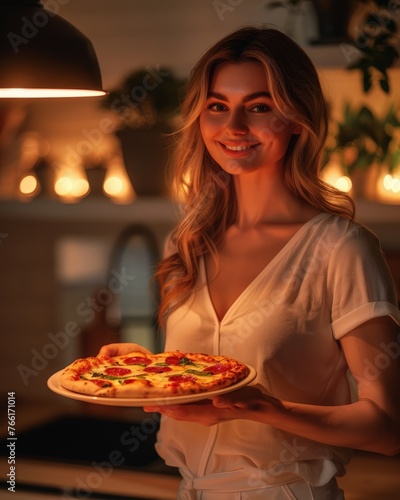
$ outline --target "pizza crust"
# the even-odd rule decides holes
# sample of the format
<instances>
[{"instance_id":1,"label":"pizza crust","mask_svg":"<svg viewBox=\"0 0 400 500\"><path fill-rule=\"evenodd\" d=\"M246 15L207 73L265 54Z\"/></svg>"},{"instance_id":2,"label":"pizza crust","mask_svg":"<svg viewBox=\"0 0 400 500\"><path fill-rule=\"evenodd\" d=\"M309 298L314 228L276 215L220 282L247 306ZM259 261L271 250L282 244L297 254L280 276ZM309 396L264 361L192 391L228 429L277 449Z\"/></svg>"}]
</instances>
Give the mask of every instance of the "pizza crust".
<instances>
[{"instance_id":1,"label":"pizza crust","mask_svg":"<svg viewBox=\"0 0 400 500\"><path fill-rule=\"evenodd\" d=\"M151 355L136 351L123 356L107 357L103 356L83 358L78 359L64 369L60 376L59 382L62 387L71 391L91 396L115 398L142 398L171 397L209 392L231 386L244 379L249 373L248 367L244 364L231 358L223 356L212 356L200 353L192 353L168 352Z\"/></svg>"}]
</instances>

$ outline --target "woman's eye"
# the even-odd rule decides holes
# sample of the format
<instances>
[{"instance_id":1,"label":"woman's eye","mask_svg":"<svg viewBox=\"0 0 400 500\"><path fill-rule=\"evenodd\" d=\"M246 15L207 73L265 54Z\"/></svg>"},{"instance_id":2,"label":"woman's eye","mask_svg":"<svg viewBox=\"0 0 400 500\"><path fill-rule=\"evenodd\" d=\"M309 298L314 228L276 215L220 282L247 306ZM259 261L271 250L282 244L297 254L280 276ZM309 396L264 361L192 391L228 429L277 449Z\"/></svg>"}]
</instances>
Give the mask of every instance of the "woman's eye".
<instances>
[{"instance_id":1,"label":"woman's eye","mask_svg":"<svg viewBox=\"0 0 400 500\"><path fill-rule=\"evenodd\" d=\"M209 103L208 109L214 111L225 111L227 109L226 106L220 103L211 103L210 105Z\"/></svg>"},{"instance_id":2,"label":"woman's eye","mask_svg":"<svg viewBox=\"0 0 400 500\"><path fill-rule=\"evenodd\" d=\"M251 107L250 110L251 111L258 113L263 113L271 111L271 107L265 104L258 104Z\"/></svg>"}]
</instances>

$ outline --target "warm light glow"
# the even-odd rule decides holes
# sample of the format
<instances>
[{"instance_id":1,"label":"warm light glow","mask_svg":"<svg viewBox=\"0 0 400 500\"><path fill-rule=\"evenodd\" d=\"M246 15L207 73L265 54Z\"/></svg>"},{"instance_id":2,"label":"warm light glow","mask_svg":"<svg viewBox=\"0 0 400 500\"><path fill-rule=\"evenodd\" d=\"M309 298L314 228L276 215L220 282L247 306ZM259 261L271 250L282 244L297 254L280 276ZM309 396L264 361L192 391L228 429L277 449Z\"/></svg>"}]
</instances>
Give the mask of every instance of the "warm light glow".
<instances>
[{"instance_id":1,"label":"warm light glow","mask_svg":"<svg viewBox=\"0 0 400 500\"><path fill-rule=\"evenodd\" d=\"M400 204L400 168L390 174L385 172L379 177L377 181L376 188L377 197L383 202L398 204Z\"/></svg>"},{"instance_id":2,"label":"warm light glow","mask_svg":"<svg viewBox=\"0 0 400 500\"><path fill-rule=\"evenodd\" d=\"M34 193L38 186L37 178L33 175L26 175L21 181L19 186L21 193L26 195L30 195Z\"/></svg>"},{"instance_id":3,"label":"warm light glow","mask_svg":"<svg viewBox=\"0 0 400 500\"><path fill-rule=\"evenodd\" d=\"M0 88L0 98L52 98L75 97L85 97L104 96L107 92L99 90L79 89L57 89L35 88Z\"/></svg>"},{"instance_id":4,"label":"warm light glow","mask_svg":"<svg viewBox=\"0 0 400 500\"><path fill-rule=\"evenodd\" d=\"M384 176L383 181L383 185L386 190L390 190L392 186L393 181L393 177L389 174L388 174Z\"/></svg>"},{"instance_id":5,"label":"warm light glow","mask_svg":"<svg viewBox=\"0 0 400 500\"><path fill-rule=\"evenodd\" d=\"M58 196L69 199L70 202L74 198L81 198L87 195L89 191L89 184L87 179L81 177L77 177L75 173L74 175L63 175L56 181L55 186L55 191Z\"/></svg>"},{"instance_id":6,"label":"warm light glow","mask_svg":"<svg viewBox=\"0 0 400 500\"><path fill-rule=\"evenodd\" d=\"M128 176L123 161L122 156L118 153L116 153L107 164L107 173L103 185L103 193L110 198L113 203L122 204L127 204L131 202L135 199L136 195Z\"/></svg>"},{"instance_id":7,"label":"warm light glow","mask_svg":"<svg viewBox=\"0 0 400 500\"><path fill-rule=\"evenodd\" d=\"M338 189L344 192L349 192L352 188L352 182L350 177L342 175L342 170L339 164L333 161L332 163L325 167L322 172L322 177L324 181Z\"/></svg>"},{"instance_id":8,"label":"warm light glow","mask_svg":"<svg viewBox=\"0 0 400 500\"><path fill-rule=\"evenodd\" d=\"M105 180L103 188L105 193L110 196L118 196L123 190L123 183L121 178L116 176L112 176L110 177L109 177Z\"/></svg>"},{"instance_id":9,"label":"warm light glow","mask_svg":"<svg viewBox=\"0 0 400 500\"><path fill-rule=\"evenodd\" d=\"M79 197L83 197L87 195L89 191L89 183L86 179L82 178L78 178L80 179L75 179L72 181L71 194L72 196Z\"/></svg>"},{"instance_id":10,"label":"warm light glow","mask_svg":"<svg viewBox=\"0 0 400 500\"><path fill-rule=\"evenodd\" d=\"M347 176L341 176L335 181L334 186L341 191L345 192L349 192L350 191L352 187L352 183L351 179Z\"/></svg>"},{"instance_id":11,"label":"warm light glow","mask_svg":"<svg viewBox=\"0 0 400 500\"><path fill-rule=\"evenodd\" d=\"M56 181L55 186L55 191L57 195L62 196L66 196L71 195L73 184L73 182L71 178L64 176L65 177L61 177Z\"/></svg>"},{"instance_id":12,"label":"warm light glow","mask_svg":"<svg viewBox=\"0 0 400 500\"><path fill-rule=\"evenodd\" d=\"M400 191L400 179L389 174L386 174L383 180L383 184L384 188L388 191L392 191L394 193L399 193Z\"/></svg>"}]
</instances>

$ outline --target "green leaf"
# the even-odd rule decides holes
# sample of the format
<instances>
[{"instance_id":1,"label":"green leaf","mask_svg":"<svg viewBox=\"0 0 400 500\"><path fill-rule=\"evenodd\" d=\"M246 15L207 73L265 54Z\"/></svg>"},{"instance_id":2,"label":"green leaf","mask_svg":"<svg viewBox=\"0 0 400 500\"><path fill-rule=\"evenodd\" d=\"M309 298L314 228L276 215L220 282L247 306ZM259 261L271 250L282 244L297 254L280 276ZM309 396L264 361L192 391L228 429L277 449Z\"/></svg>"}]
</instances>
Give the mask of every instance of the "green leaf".
<instances>
[{"instance_id":1,"label":"green leaf","mask_svg":"<svg viewBox=\"0 0 400 500\"><path fill-rule=\"evenodd\" d=\"M183 366L190 365L194 365L194 363L192 361L185 357L183 357L179 362L179 364Z\"/></svg>"},{"instance_id":2,"label":"green leaf","mask_svg":"<svg viewBox=\"0 0 400 500\"><path fill-rule=\"evenodd\" d=\"M389 109L389 110L387 114L383 120L383 122L390 125L394 127L398 127L400 126L400 122L397 116L397 114L393 105L394 104L392 104Z\"/></svg>"},{"instance_id":3,"label":"green leaf","mask_svg":"<svg viewBox=\"0 0 400 500\"><path fill-rule=\"evenodd\" d=\"M386 70L391 67L394 62L398 56L397 52L391 47L387 47L384 51L380 50L375 50L373 59L370 65L376 68L383 73L386 73Z\"/></svg>"},{"instance_id":4,"label":"green leaf","mask_svg":"<svg viewBox=\"0 0 400 500\"><path fill-rule=\"evenodd\" d=\"M393 154L391 158L391 160L389 164L389 171L393 171L394 169L400 165L400 149L397 149Z\"/></svg>"},{"instance_id":5,"label":"green leaf","mask_svg":"<svg viewBox=\"0 0 400 500\"><path fill-rule=\"evenodd\" d=\"M343 119L337 125L337 132L334 138L336 142L336 146L332 148L327 148L324 152L325 156L324 161L335 151L338 155L343 169L350 174L356 170L365 170L369 168L371 164L379 162L386 165L389 169L393 169L400 164L400 150L396 134L400 127L400 114L397 110L397 106L393 103L381 116L375 115L373 111L367 106L363 105L357 108L351 107L347 101L343 108ZM357 151L356 158L349 165L344 159L349 157L345 154L346 147L350 146L355 147ZM395 148L391 145L396 141Z\"/></svg>"},{"instance_id":6,"label":"green leaf","mask_svg":"<svg viewBox=\"0 0 400 500\"><path fill-rule=\"evenodd\" d=\"M195 374L193 375L202 376L211 376L214 374L211 372L207 372L191 369L189 369L184 372L184 373Z\"/></svg>"},{"instance_id":7,"label":"green leaf","mask_svg":"<svg viewBox=\"0 0 400 500\"><path fill-rule=\"evenodd\" d=\"M94 372L91 374L91 378L99 378L107 380L118 380L123 378L124 377L113 376L102 373L98 373Z\"/></svg>"},{"instance_id":8,"label":"green leaf","mask_svg":"<svg viewBox=\"0 0 400 500\"><path fill-rule=\"evenodd\" d=\"M364 122L367 123L373 122L375 120L374 115L370 108L364 105L365 106L362 106L359 112L358 118Z\"/></svg>"},{"instance_id":9,"label":"green leaf","mask_svg":"<svg viewBox=\"0 0 400 500\"><path fill-rule=\"evenodd\" d=\"M390 91L390 89L389 84L387 79L381 79L379 82L382 89L385 93L389 93Z\"/></svg>"},{"instance_id":10,"label":"green leaf","mask_svg":"<svg viewBox=\"0 0 400 500\"><path fill-rule=\"evenodd\" d=\"M363 84L364 92L366 92L366 93L371 89L372 85L372 80L371 75L368 71L363 73Z\"/></svg>"}]
</instances>

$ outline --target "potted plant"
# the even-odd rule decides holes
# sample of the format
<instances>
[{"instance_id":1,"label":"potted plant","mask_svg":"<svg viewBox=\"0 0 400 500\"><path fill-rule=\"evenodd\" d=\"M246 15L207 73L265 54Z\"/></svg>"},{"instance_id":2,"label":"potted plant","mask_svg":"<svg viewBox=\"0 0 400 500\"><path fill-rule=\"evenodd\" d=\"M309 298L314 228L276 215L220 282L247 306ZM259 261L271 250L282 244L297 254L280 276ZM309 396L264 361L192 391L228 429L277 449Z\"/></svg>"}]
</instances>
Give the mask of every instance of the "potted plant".
<instances>
[{"instance_id":1,"label":"potted plant","mask_svg":"<svg viewBox=\"0 0 400 500\"><path fill-rule=\"evenodd\" d=\"M397 23L394 17L394 5L393 0L374 0L374 6L367 8L359 22L354 28L355 33L354 40L354 44L361 53L357 60L349 65L346 69L361 70L364 92L368 92L373 85L373 77L375 71L379 76L379 84L382 90L386 93L390 93L390 86L387 70L392 67L399 57L398 48L399 40ZM360 0L361 3L368 3L367 0Z\"/></svg>"},{"instance_id":2,"label":"potted plant","mask_svg":"<svg viewBox=\"0 0 400 500\"><path fill-rule=\"evenodd\" d=\"M179 113L180 99L185 82L173 74L171 69L147 66L130 72L118 88L113 89L102 101L102 106L116 114L117 118L116 136L119 138L126 170L137 196L164 196L168 195L165 177L165 168L168 162L170 139L169 134L174 130L177 117Z\"/></svg>"},{"instance_id":3,"label":"potted plant","mask_svg":"<svg viewBox=\"0 0 400 500\"><path fill-rule=\"evenodd\" d=\"M391 88L388 71L395 63L399 56L398 49L398 26L395 19L395 3L391 0L351 0L342 2L330 0L312 0L319 26L319 39L315 43L337 43L347 52L356 53L356 58L348 64L346 70L360 70L362 82L362 91L366 94L371 90L375 83L379 83L379 87L388 97L387 111L382 116L378 116L364 103L356 108L348 104L344 107L342 119L332 124L333 132L325 152L325 166L334 158L338 161L344 174L349 175L353 182L353 193L357 196L365 196L369 178L384 168L390 173L394 171L400 163L400 124L394 105L390 103L390 92ZM284 30L293 35L294 19L301 11L303 0L279 0L269 2L266 7L271 8L283 7L287 9L286 26Z\"/></svg>"},{"instance_id":4,"label":"potted plant","mask_svg":"<svg viewBox=\"0 0 400 500\"><path fill-rule=\"evenodd\" d=\"M381 116L377 116L367 105L361 105L356 108L346 103L343 114L343 119L336 124L336 130L326 150L325 165L334 156L339 162L343 172L352 178L356 196L370 195L369 184L376 183L376 178L382 168L389 173L393 172L400 164L400 120L393 105Z\"/></svg>"},{"instance_id":5,"label":"potted plant","mask_svg":"<svg viewBox=\"0 0 400 500\"><path fill-rule=\"evenodd\" d=\"M380 86L384 92L389 93L390 87L387 70L394 65L399 56L398 49L399 40L397 23L395 17L395 3L391 0L311 0L317 20L319 37L310 43L314 44L352 44L359 54L356 60L348 65L347 69L361 71L364 91L368 92L373 84L373 73L378 72ZM289 36L293 36L295 19L302 11L303 0L277 0L269 2L266 6L268 9L285 8L287 12L284 30ZM351 30L349 25L353 25Z\"/></svg>"}]
</instances>

